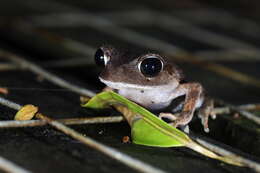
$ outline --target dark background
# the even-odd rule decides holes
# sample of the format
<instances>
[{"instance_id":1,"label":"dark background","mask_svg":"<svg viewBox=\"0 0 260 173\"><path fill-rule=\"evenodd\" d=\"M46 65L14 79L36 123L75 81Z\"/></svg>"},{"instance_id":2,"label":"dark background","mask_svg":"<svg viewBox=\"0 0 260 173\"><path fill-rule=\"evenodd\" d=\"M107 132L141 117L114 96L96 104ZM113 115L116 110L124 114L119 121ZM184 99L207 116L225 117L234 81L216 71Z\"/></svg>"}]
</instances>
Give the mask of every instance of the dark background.
<instances>
[{"instance_id":1,"label":"dark background","mask_svg":"<svg viewBox=\"0 0 260 173\"><path fill-rule=\"evenodd\" d=\"M260 76L259 67L259 47L260 39L259 12L260 2L256 0L246 1L187 0L181 1L163 0L159 1L141 0L125 1L113 0L109 1L51 0L44 1L40 0L1 0L0 5L0 48L24 57L66 80L83 87L96 91L100 91L105 86L98 81L99 69L93 64L93 54L98 47L104 44L108 44L140 51L154 50L162 54L166 52L147 46L141 37L130 38L135 41L128 41L119 36L117 31L112 26L103 24L108 21L121 28L162 41L185 50L194 58L199 57L212 63L220 64L233 70L238 71L258 80ZM44 127L9 129L0 129L0 155L33 172L41 173L48 172L133 172L135 171L110 158L49 127ZM76 130L123 152L164 170L170 172L254 172L246 168L240 168L224 164L204 157L185 148L155 148L122 143L122 137L130 134L130 128L126 122L115 124L106 124L71 126ZM28 70L0 70L0 86L9 88L9 94L4 96L9 99L21 104L31 103L40 107L40 111L54 118L81 117L99 115L81 108L78 95L67 90L62 89L45 80L39 81L37 76ZM220 116L214 121L210 121L211 133L205 134L196 117L191 124L191 130L196 133L212 139L216 143L242 154L254 160L260 156L259 146L260 142L258 126L242 118L235 120L230 116ZM211 71L200 65L184 62L177 58L176 62L184 71L188 80L201 82L211 96L222 99L229 103L236 104L258 103L260 94L259 90L260 84L256 82L243 82L231 79L225 75ZM0 120L13 119L14 111L0 105ZM78 62L78 58L82 60L82 64L57 66L54 62L71 60ZM96 19L105 19L98 27L88 24L99 21ZM0 59L0 63L7 63L7 60ZM72 40L78 44L68 45ZM206 36L205 32L210 34L208 41ZM222 41L213 40L213 36L217 38ZM195 29L202 32L194 33ZM191 36L193 32L197 37ZM232 44L226 40L232 40Z\"/></svg>"}]
</instances>

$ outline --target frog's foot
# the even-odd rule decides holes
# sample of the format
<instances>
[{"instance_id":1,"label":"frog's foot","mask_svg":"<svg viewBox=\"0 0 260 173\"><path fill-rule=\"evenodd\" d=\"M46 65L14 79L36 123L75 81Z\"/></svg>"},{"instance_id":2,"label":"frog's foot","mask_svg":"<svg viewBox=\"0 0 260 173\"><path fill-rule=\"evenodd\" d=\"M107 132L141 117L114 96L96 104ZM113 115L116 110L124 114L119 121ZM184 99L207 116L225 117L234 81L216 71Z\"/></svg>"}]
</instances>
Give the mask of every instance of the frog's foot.
<instances>
[{"instance_id":1,"label":"frog's foot","mask_svg":"<svg viewBox=\"0 0 260 173\"><path fill-rule=\"evenodd\" d=\"M181 121L181 118L179 114L165 113L160 113L159 116L160 120L161 119L165 118L171 121L172 122L168 123L176 128L178 127L182 130L187 133L189 133L189 127L187 123L186 124L186 120L185 122Z\"/></svg>"},{"instance_id":2,"label":"frog's foot","mask_svg":"<svg viewBox=\"0 0 260 173\"><path fill-rule=\"evenodd\" d=\"M204 131L208 133L209 132L208 121L209 117L212 117L210 118L215 119L216 117L216 115L214 111L213 112L214 107L214 103L212 99L206 99L204 103L200 109L198 113L198 116L201 120L201 122L204 128Z\"/></svg>"},{"instance_id":3,"label":"frog's foot","mask_svg":"<svg viewBox=\"0 0 260 173\"><path fill-rule=\"evenodd\" d=\"M188 112L183 112L180 114L164 113L160 113L159 116L160 119L165 118L169 120L170 121L169 125L170 124L176 128L177 127L179 127L187 125L190 121L192 117L193 116L190 116Z\"/></svg>"}]
</instances>

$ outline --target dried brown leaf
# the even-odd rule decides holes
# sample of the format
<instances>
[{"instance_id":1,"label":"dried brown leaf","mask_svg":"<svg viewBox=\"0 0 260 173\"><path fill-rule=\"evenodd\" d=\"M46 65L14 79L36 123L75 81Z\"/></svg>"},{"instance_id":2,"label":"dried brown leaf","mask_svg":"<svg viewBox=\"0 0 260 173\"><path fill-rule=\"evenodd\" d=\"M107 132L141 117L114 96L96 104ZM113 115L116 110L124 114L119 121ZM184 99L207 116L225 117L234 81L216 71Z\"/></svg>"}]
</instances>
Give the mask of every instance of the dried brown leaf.
<instances>
[{"instance_id":1,"label":"dried brown leaf","mask_svg":"<svg viewBox=\"0 0 260 173\"><path fill-rule=\"evenodd\" d=\"M20 121L27 120L31 120L38 111L38 107L28 104L30 105L26 105L21 108L16 114L14 119L17 120L22 120Z\"/></svg>"}]
</instances>

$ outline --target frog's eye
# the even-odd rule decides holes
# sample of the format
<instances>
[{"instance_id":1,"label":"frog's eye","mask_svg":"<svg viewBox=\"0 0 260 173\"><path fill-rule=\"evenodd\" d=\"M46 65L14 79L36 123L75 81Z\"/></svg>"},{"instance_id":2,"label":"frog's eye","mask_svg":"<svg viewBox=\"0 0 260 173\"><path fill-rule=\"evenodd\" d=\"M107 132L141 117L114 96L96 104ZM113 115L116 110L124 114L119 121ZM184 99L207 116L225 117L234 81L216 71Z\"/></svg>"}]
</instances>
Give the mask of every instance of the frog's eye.
<instances>
[{"instance_id":1,"label":"frog's eye","mask_svg":"<svg viewBox=\"0 0 260 173\"><path fill-rule=\"evenodd\" d=\"M100 47L96 52L94 56L95 59L95 63L99 66L104 67L107 63L109 61L109 57L105 55L102 49Z\"/></svg>"},{"instance_id":2,"label":"frog's eye","mask_svg":"<svg viewBox=\"0 0 260 173\"><path fill-rule=\"evenodd\" d=\"M138 67L142 74L147 77L154 77L161 72L162 68L163 68L163 64L162 60L156 57L152 56L151 57L147 57L147 58L142 60L139 64Z\"/></svg>"}]
</instances>

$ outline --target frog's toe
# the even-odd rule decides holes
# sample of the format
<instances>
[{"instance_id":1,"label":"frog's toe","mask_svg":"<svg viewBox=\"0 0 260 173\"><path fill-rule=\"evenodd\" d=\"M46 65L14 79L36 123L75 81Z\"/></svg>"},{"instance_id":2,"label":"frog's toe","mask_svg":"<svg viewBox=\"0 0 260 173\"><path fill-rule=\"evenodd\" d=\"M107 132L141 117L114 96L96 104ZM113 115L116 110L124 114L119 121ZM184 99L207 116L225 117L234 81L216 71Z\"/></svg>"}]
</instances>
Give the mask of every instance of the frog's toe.
<instances>
[{"instance_id":1,"label":"frog's toe","mask_svg":"<svg viewBox=\"0 0 260 173\"><path fill-rule=\"evenodd\" d=\"M214 103L212 99L207 99L204 103L202 107L200 109L198 113L198 116L201 120L201 122L204 128L204 131L208 133L209 132L208 121L210 116L212 119L216 119L216 115L214 111Z\"/></svg>"},{"instance_id":2,"label":"frog's toe","mask_svg":"<svg viewBox=\"0 0 260 173\"><path fill-rule=\"evenodd\" d=\"M198 116L201 120L201 124L203 125L204 129L204 131L208 133L209 132L208 121L209 116L211 115L209 111L207 111L204 109L203 109L199 111Z\"/></svg>"},{"instance_id":3,"label":"frog's toe","mask_svg":"<svg viewBox=\"0 0 260 173\"><path fill-rule=\"evenodd\" d=\"M215 120L217 116L216 116L215 112L211 111L210 115L213 120Z\"/></svg>"},{"instance_id":4,"label":"frog's toe","mask_svg":"<svg viewBox=\"0 0 260 173\"><path fill-rule=\"evenodd\" d=\"M177 118L178 117L171 113L160 113L159 116L160 119L164 119L165 118L171 121L175 121Z\"/></svg>"},{"instance_id":5,"label":"frog's toe","mask_svg":"<svg viewBox=\"0 0 260 173\"><path fill-rule=\"evenodd\" d=\"M189 128L187 118L184 117L186 116L180 116L179 114L165 113L160 113L159 116L160 119L166 119L170 121L169 124L176 128L178 127L179 128L183 131L188 134L189 132Z\"/></svg>"}]
</instances>

